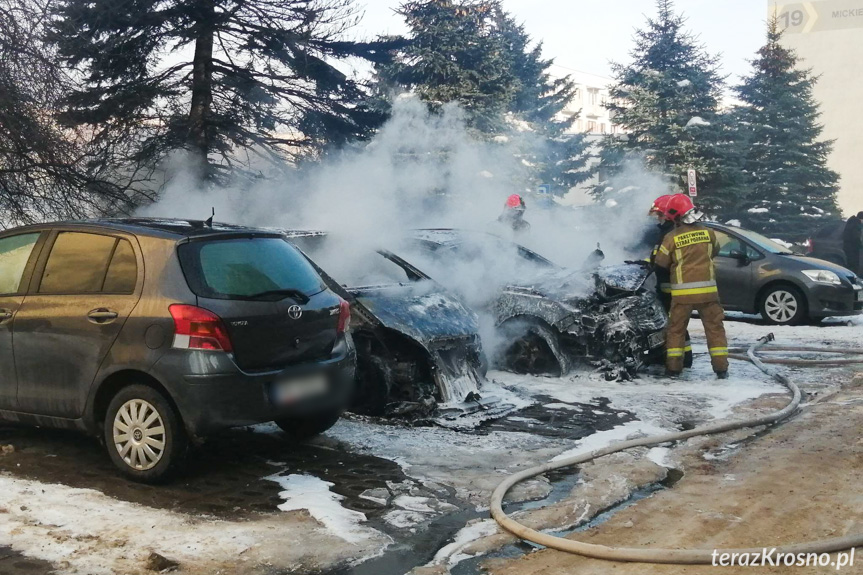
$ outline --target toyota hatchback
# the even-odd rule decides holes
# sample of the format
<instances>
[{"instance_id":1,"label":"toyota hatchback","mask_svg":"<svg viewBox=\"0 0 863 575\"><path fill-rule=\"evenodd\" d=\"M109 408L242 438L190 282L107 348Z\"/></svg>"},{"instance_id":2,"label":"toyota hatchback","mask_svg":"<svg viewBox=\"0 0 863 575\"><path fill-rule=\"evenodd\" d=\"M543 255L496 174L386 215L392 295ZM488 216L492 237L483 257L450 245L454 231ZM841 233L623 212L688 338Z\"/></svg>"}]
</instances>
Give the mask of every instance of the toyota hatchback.
<instances>
[{"instance_id":1,"label":"toyota hatchback","mask_svg":"<svg viewBox=\"0 0 863 575\"><path fill-rule=\"evenodd\" d=\"M278 233L241 227L180 220L125 219L43 224L8 230L0 234L0 419L27 424L83 430L102 439L114 463L126 475L142 482L165 478L182 459L187 447L218 429L274 421L292 437L304 438L332 427L351 397L356 357L347 332L350 315L348 304L329 290L304 256Z\"/></svg>"}]
</instances>

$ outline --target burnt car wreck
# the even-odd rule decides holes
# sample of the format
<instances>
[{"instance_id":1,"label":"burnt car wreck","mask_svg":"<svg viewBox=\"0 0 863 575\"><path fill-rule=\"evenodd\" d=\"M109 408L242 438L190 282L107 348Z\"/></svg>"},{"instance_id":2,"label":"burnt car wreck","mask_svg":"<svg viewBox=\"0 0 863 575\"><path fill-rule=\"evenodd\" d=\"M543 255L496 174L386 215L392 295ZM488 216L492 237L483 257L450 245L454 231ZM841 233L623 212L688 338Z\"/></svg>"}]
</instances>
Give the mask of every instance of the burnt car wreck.
<instances>
[{"instance_id":1,"label":"burnt car wreck","mask_svg":"<svg viewBox=\"0 0 863 575\"><path fill-rule=\"evenodd\" d=\"M383 250L345 250L345 246L321 232L287 231L288 239L303 251L319 271L329 287L351 304L352 316L351 332L357 351L357 385L351 411L366 415L409 415L416 419L427 419L439 424L456 426L460 415L482 411L497 413L502 407L492 398L485 398L480 395L486 369L476 314L421 271L391 252Z\"/></svg>"},{"instance_id":2,"label":"burnt car wreck","mask_svg":"<svg viewBox=\"0 0 863 575\"><path fill-rule=\"evenodd\" d=\"M584 362L603 370L609 380L631 378L641 366L659 357L663 348L667 317L656 295L655 276L647 266L637 262L607 267L574 271L559 267L533 251L489 233L448 230L418 230L411 239L418 259L432 271L451 268L458 262L470 261L475 266L503 257L508 258L512 265L490 270L491 277L481 277L481 285L491 286L484 298L472 302L492 315L496 326L506 343L498 348L492 362L517 373L564 375L570 371L575 362ZM449 286L458 289L458 281ZM440 277L453 277L451 273Z\"/></svg>"}]
</instances>

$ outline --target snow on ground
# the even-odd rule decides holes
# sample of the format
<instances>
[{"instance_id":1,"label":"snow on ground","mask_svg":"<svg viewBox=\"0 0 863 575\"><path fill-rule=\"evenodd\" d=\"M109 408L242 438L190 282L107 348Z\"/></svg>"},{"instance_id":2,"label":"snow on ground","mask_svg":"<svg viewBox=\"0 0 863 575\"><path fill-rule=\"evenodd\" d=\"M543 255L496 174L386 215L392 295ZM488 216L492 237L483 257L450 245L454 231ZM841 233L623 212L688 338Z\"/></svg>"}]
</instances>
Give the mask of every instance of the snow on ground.
<instances>
[{"instance_id":1,"label":"snow on ground","mask_svg":"<svg viewBox=\"0 0 863 575\"><path fill-rule=\"evenodd\" d=\"M553 458L552 461L558 461L584 454L606 447L612 444L637 437L661 434L668 431L649 422L631 421L612 429L595 433L577 442L577 446L561 453Z\"/></svg>"},{"instance_id":2,"label":"snow on ground","mask_svg":"<svg viewBox=\"0 0 863 575\"><path fill-rule=\"evenodd\" d=\"M353 418L342 420L319 441L350 451L366 453L397 462L424 492L408 485L377 498L390 501L383 521L393 529L412 529L456 508L428 494L454 489L459 498L481 507L502 477L519 468L592 450L638 434L652 434L734 415L735 406L764 394L785 393L785 389L749 363L732 361L729 380L717 380L712 372L700 321L693 319L690 325L696 356L695 367L679 379L667 379L655 368L632 382L611 382L588 370L576 371L564 378L529 377L493 371L483 395L495 393L519 407L529 406L545 396L546 409L557 410L576 419L591 405L607 399L613 409L631 411L638 419L575 441L518 431L494 431L481 435L437 427L419 427ZM393 540L366 525L364 514L343 508L340 496L330 490L331 484L313 475L266 476L281 485L282 511L308 510L309 516L294 513L265 515L261 520L235 522L188 515L119 501L94 490L72 488L0 475L0 541L27 555L64 565L61 572L94 574L136 571L151 550L185 563L217 569L222 562L242 560L288 567L313 558L320 565L377 554ZM827 320L825 326L772 327L737 314L738 321L725 322L731 346L743 347L772 332L778 345L832 345L858 348L863 340L863 318ZM438 554L439 562L450 564L461 559L458 550L471 541L491 533L494 525L486 520L466 527ZM788 370L806 392L835 386L848 371L800 369ZM663 466L670 453L664 448L653 448L647 457ZM531 498L548 492L549 484L536 481Z\"/></svg>"},{"instance_id":3,"label":"snow on ground","mask_svg":"<svg viewBox=\"0 0 863 575\"><path fill-rule=\"evenodd\" d=\"M363 513L346 509L339 503L344 497L329 490L334 484L310 475L290 474L286 476L275 475L265 478L278 483L284 489L278 495L286 501L277 507L284 512L304 509L332 533L350 543L355 544L374 537L377 533L360 525L367 519Z\"/></svg>"},{"instance_id":4,"label":"snow on ground","mask_svg":"<svg viewBox=\"0 0 863 575\"><path fill-rule=\"evenodd\" d=\"M216 573L224 563L234 564L247 561L251 564L270 563L286 567L308 564L309 555L322 567L340 560L375 555L390 539L368 528L356 528L357 537L351 545L307 519L288 521L277 515L259 521L233 522L183 514L117 500L95 490L75 488L0 475L0 541L25 555L56 563L61 573L92 575L140 572L149 553L156 552L187 565L194 565L203 572Z\"/></svg>"},{"instance_id":5,"label":"snow on ground","mask_svg":"<svg viewBox=\"0 0 863 575\"><path fill-rule=\"evenodd\" d=\"M455 536L452 543L445 546L438 551L430 565L435 565L444 564L452 566L472 556L460 552L468 544L481 538L489 536L498 532L497 522L492 519L487 519L472 523L461 529Z\"/></svg>"}]
</instances>

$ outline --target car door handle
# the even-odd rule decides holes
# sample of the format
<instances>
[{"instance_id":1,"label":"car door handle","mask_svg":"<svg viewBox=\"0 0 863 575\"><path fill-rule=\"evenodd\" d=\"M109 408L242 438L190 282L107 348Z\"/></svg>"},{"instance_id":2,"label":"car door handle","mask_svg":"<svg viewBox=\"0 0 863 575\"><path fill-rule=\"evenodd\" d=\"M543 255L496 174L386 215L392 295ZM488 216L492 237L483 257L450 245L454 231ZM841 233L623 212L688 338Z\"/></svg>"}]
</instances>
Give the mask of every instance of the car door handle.
<instances>
[{"instance_id":1,"label":"car door handle","mask_svg":"<svg viewBox=\"0 0 863 575\"><path fill-rule=\"evenodd\" d=\"M14 314L11 310L5 309L0 309L0 322L2 322L12 318Z\"/></svg>"},{"instance_id":2,"label":"car door handle","mask_svg":"<svg viewBox=\"0 0 863 575\"><path fill-rule=\"evenodd\" d=\"M113 311L106 308L99 308L89 312L87 316L90 321L94 323L107 323L117 318L119 313Z\"/></svg>"}]
</instances>

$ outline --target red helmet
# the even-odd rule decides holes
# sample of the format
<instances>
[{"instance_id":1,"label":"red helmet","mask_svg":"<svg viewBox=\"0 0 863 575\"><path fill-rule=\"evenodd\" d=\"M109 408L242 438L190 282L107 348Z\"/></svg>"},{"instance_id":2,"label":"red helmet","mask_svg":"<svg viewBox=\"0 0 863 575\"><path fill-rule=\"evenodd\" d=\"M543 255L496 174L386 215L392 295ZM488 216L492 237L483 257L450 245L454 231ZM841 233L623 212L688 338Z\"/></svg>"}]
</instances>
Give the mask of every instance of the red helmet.
<instances>
[{"instance_id":1,"label":"red helmet","mask_svg":"<svg viewBox=\"0 0 863 575\"><path fill-rule=\"evenodd\" d=\"M649 211L648 215L653 216L657 216L661 218L666 218L666 210L668 202L673 196L671 195L663 195L654 200L653 204Z\"/></svg>"},{"instance_id":2,"label":"red helmet","mask_svg":"<svg viewBox=\"0 0 863 575\"><path fill-rule=\"evenodd\" d=\"M524 204L523 200L520 195L516 194L512 194L507 198L505 206L508 208L523 208Z\"/></svg>"},{"instance_id":3,"label":"red helmet","mask_svg":"<svg viewBox=\"0 0 863 575\"><path fill-rule=\"evenodd\" d=\"M695 207L692 201L688 195L680 193L674 195L669 198L665 207L665 212L666 218L672 221L678 221L695 209Z\"/></svg>"}]
</instances>

